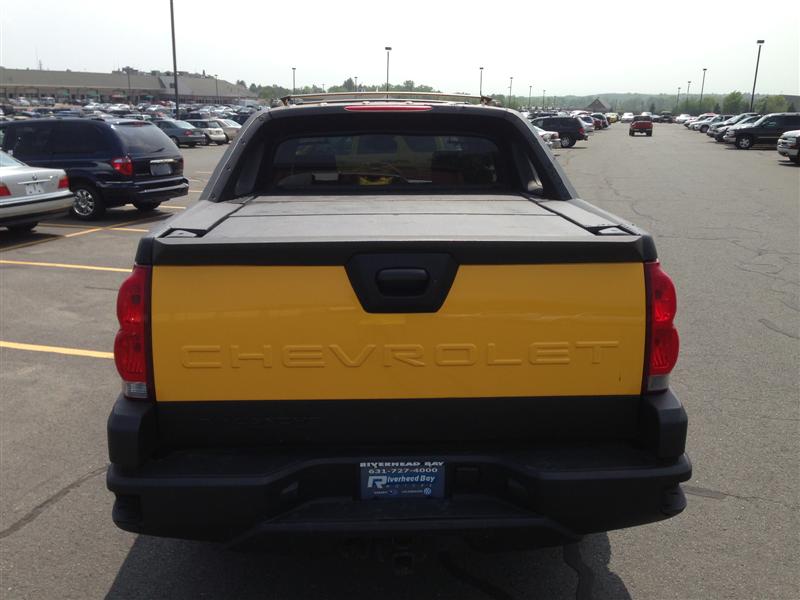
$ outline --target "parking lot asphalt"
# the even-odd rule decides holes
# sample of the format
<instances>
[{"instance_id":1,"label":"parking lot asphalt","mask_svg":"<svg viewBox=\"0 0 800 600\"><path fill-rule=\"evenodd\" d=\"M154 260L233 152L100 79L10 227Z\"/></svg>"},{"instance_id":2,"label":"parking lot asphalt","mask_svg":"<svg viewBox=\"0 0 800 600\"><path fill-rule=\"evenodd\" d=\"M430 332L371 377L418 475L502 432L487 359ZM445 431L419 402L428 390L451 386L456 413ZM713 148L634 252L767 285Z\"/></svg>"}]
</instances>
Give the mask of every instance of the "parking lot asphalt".
<instances>
[{"instance_id":1,"label":"parking lot asphalt","mask_svg":"<svg viewBox=\"0 0 800 600\"><path fill-rule=\"evenodd\" d=\"M0 232L0 595L4 598L387 598L584 598L591 587L596 598L694 599L727 598L795 599L799 597L800 385L798 379L800 332L800 170L769 147L740 152L678 125L656 124L653 137L628 137L626 124L616 124L572 148L557 151L558 158L582 197L653 232L661 260L678 287L681 358L671 380L690 416L688 447L695 475L686 487L689 504L684 514L663 523L588 537L575 547L500 554L457 553L420 562L412 575L397 575L388 560L337 556L270 556L233 553L215 545L136 536L115 529L110 518L112 495L105 490L105 421L120 386L110 355L116 327L115 293L132 261L138 238L150 227L193 203L225 149L216 147L183 150L192 192L147 216L130 207L109 211L103 221L87 224L67 218L49 220L28 236Z\"/></svg>"}]
</instances>

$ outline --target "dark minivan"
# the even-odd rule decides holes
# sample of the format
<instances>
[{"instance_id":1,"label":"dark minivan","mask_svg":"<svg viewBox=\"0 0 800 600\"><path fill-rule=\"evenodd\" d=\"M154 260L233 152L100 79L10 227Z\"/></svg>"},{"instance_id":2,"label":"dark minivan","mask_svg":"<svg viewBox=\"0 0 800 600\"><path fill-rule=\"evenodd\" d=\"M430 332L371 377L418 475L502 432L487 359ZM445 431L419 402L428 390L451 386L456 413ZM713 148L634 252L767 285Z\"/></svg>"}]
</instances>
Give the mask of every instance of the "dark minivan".
<instances>
[{"instance_id":1,"label":"dark minivan","mask_svg":"<svg viewBox=\"0 0 800 600\"><path fill-rule=\"evenodd\" d=\"M137 120L115 119L104 121L84 119L44 119L1 123L0 134L4 151L29 165L64 169L68 175L71 189L75 195L72 211L78 218L88 220L100 217L106 208L131 204L141 211L152 211L162 202L188 193L188 180L183 177L183 159L177 147L160 129L149 123Z\"/></svg>"},{"instance_id":2,"label":"dark minivan","mask_svg":"<svg viewBox=\"0 0 800 600\"><path fill-rule=\"evenodd\" d=\"M750 126L735 130L735 144L737 148L745 150L749 149L756 144L770 144L775 145L784 132L800 128L800 113L773 113L764 116Z\"/></svg>"},{"instance_id":3,"label":"dark minivan","mask_svg":"<svg viewBox=\"0 0 800 600\"><path fill-rule=\"evenodd\" d=\"M572 117L538 117L531 121L533 125L545 130L558 132L562 148L573 147L578 140L588 140L584 126L578 118Z\"/></svg>"}]
</instances>

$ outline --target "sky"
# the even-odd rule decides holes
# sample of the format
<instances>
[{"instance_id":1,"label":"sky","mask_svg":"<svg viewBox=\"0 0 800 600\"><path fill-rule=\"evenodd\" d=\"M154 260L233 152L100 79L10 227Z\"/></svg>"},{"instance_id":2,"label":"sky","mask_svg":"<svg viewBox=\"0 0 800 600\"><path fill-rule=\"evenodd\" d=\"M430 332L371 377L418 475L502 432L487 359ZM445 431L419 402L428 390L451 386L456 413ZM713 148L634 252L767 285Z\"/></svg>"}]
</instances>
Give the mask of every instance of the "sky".
<instances>
[{"instance_id":1,"label":"sky","mask_svg":"<svg viewBox=\"0 0 800 600\"><path fill-rule=\"evenodd\" d=\"M229 4L215 0L175 0L178 70L218 74L222 79L292 86L292 67L296 67L297 86L338 84L356 75L363 84L386 81L386 46L391 46L390 81L397 84L409 79L449 92L478 93L480 65L484 67L483 93L507 93L511 76L514 94L525 95L531 85L533 95L584 95L607 92L676 93L679 86L699 93L703 67L707 68L705 93L749 92L753 83L758 39L765 39L759 67L757 93L800 94L800 1L765 0L750 8L734 2L613 2L474 2L350 0L264 2L245 0ZM141 0L120 10L106 0L38 0L34 3L0 0L0 65L11 68L36 68L40 59L44 69L106 72L128 65L143 70L172 70L169 0Z\"/></svg>"}]
</instances>

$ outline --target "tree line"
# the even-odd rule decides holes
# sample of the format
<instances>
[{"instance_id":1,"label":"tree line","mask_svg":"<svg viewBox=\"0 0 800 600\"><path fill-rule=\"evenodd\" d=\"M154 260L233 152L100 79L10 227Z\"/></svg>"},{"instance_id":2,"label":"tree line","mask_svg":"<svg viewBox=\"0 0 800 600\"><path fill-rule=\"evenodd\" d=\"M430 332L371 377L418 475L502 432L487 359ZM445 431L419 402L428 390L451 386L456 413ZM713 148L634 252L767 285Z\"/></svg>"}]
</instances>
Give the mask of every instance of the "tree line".
<instances>
[{"instance_id":1,"label":"tree line","mask_svg":"<svg viewBox=\"0 0 800 600\"><path fill-rule=\"evenodd\" d=\"M674 94L661 94L653 95L634 93L617 93L581 96L570 95L566 96L546 95L543 100L541 95L514 95L510 97L504 94L488 94L500 104L516 108L531 107L584 108L597 98L609 106L612 112L652 112L671 111L675 114L683 113L698 114L705 112L736 114L749 110L750 94L734 91L726 95L705 93L701 104L698 93L687 97ZM340 84L328 86L323 89L322 85L306 85L296 88L295 94L313 94L327 92L376 92L386 90L386 84L366 84L359 82L357 91L355 79L349 77ZM774 112L795 112L797 107L781 95L757 95L752 111L764 114ZM293 93L291 89L276 84L268 85L247 84L239 79L236 84L248 89L260 98L270 102ZM417 84L412 80L407 80L398 85L389 84L389 91L420 92L440 92L430 85Z\"/></svg>"},{"instance_id":2,"label":"tree line","mask_svg":"<svg viewBox=\"0 0 800 600\"><path fill-rule=\"evenodd\" d=\"M322 85L307 85L296 87L294 94L314 94L326 92L373 92L386 90L386 84L366 84L359 82L357 91L356 84L353 78L348 78L338 85L327 86L323 89ZM238 80L236 84L248 89L262 99L269 101L273 101L292 94L292 90L277 84L267 85L260 85L252 83L248 86L244 80ZM431 86L423 84L417 84L412 80L407 80L398 85L389 84L389 91L424 92L440 92Z\"/></svg>"}]
</instances>

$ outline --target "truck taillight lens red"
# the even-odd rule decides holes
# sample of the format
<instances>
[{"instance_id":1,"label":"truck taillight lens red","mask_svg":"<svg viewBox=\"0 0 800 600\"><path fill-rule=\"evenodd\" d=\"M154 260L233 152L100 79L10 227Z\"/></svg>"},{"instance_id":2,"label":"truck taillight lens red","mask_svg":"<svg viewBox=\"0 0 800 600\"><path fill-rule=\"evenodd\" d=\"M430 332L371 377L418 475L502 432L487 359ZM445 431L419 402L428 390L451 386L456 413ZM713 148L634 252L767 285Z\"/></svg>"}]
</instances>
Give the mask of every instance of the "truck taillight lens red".
<instances>
[{"instance_id":1,"label":"truck taillight lens red","mask_svg":"<svg viewBox=\"0 0 800 600\"><path fill-rule=\"evenodd\" d=\"M128 156L120 158L116 158L111 161L111 164L114 169L121 174L126 177L132 177L134 169L132 160Z\"/></svg>"},{"instance_id":2,"label":"truck taillight lens red","mask_svg":"<svg viewBox=\"0 0 800 600\"><path fill-rule=\"evenodd\" d=\"M646 288L648 295L648 325L647 360L644 385L645 393L667 389L669 382L668 376L677 362L679 351L679 338L674 322L677 306L677 301L675 287L671 279L661 267L657 260L645 263Z\"/></svg>"},{"instance_id":3,"label":"truck taillight lens red","mask_svg":"<svg viewBox=\"0 0 800 600\"><path fill-rule=\"evenodd\" d=\"M135 265L132 273L123 283L119 291L117 301L117 315L120 327L115 339L114 348L114 358L117 369L123 381L123 392L126 397L149 399L149 364L149 303L151 270L149 266Z\"/></svg>"}]
</instances>

